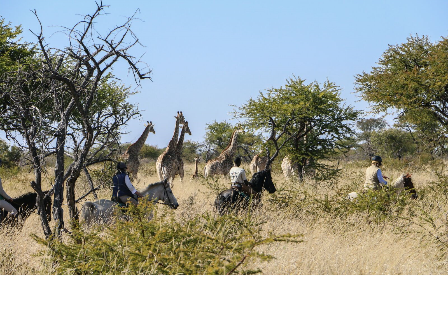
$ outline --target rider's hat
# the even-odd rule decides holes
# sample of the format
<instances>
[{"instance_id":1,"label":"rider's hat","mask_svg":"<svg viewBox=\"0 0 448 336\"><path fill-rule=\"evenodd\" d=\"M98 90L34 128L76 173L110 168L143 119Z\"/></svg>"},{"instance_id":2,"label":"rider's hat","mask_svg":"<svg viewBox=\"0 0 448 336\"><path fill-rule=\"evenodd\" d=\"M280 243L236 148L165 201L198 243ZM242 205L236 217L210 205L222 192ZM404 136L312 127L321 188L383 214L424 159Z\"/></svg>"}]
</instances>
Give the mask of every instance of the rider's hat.
<instances>
[{"instance_id":1,"label":"rider's hat","mask_svg":"<svg viewBox=\"0 0 448 336\"><path fill-rule=\"evenodd\" d=\"M372 162L375 162L382 163L382 158L379 156L373 156L371 159Z\"/></svg>"},{"instance_id":2,"label":"rider's hat","mask_svg":"<svg viewBox=\"0 0 448 336\"><path fill-rule=\"evenodd\" d=\"M122 162L118 162L117 164L117 168L118 170L122 170L127 168L126 163Z\"/></svg>"}]
</instances>

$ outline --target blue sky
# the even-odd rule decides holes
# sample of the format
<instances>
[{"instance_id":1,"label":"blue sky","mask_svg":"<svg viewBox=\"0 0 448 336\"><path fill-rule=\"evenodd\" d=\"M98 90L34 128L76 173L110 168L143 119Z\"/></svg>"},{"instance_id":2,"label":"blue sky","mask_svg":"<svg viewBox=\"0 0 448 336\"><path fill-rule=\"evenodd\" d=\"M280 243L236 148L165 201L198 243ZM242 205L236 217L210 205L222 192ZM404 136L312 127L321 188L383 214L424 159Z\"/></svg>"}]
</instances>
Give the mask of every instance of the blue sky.
<instances>
[{"instance_id":1,"label":"blue sky","mask_svg":"<svg viewBox=\"0 0 448 336\"><path fill-rule=\"evenodd\" d=\"M350 106L367 111L369 106L354 94L354 76L373 67L389 45L402 44L411 34L428 35L431 41L439 41L441 36L448 36L448 0L416 1L412 0L338 1L289 1L283 0L259 1L194 1L140 1L130 0L124 1L104 0L110 14L99 21L102 30L112 28L139 9L139 21L134 22L133 29L145 48L134 49L136 57L144 53L143 59L152 70L153 81L143 81L137 95L131 99L143 112L143 119L130 122L127 129L130 133L122 138L125 143L136 140L143 129L142 121L151 120L155 124L156 134L149 134L147 144L165 147L172 136L176 111L183 111L192 132L185 140L202 141L207 123L226 120L234 122L230 113L233 109L232 105L240 106L251 98L256 98L260 91L284 85L287 79L297 75L308 82L316 81L322 83L328 79L341 87L341 95ZM38 22L30 10L36 8L51 46L60 47L66 44L64 37L54 33L62 26L72 27L85 14L94 13L95 1L37 0L0 0L0 15L14 25L22 25L24 30L23 39L32 43L36 39L28 30L38 30ZM115 67L116 75L130 85L134 82L124 68Z\"/></svg>"}]
</instances>

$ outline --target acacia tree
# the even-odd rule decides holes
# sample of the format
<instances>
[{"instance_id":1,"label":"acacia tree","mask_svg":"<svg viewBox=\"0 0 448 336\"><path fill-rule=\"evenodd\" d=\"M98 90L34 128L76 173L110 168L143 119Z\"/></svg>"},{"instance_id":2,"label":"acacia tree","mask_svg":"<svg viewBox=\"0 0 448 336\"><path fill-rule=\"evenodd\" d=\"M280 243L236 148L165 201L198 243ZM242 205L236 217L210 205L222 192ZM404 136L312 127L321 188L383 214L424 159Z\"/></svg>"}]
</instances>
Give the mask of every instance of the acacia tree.
<instances>
[{"instance_id":1,"label":"acacia tree","mask_svg":"<svg viewBox=\"0 0 448 336\"><path fill-rule=\"evenodd\" d=\"M53 213L59 232L64 228L62 206L64 195L64 181L67 186L66 194L70 218L76 218L77 214L76 205L75 184L81 173L88 165L111 159L111 148L119 148L116 144L120 134L119 130L129 119L138 115L138 109L125 101L132 92L112 80L111 67L119 61L124 60L138 81L149 77L150 71L142 72L138 61L128 51L139 42L132 32L131 25L134 17L128 18L125 23L101 35L96 28L96 21L100 18L106 7L100 2L92 15L88 15L71 29L65 29L69 40L69 46L62 50L49 48L45 41L42 26L40 32L35 34L38 41L39 59L33 64L36 68L19 67L19 71L3 77L2 84L5 89L10 83L14 89L9 89L9 93L2 95L9 102L4 105L2 117L7 116L8 123L1 126L10 133L17 132L26 139L26 146L33 158L39 192L43 158L51 153L56 156ZM65 154L71 154L74 162L65 170ZM33 76L41 81L41 86L34 84L32 90L27 87L27 83L34 83ZM50 227L45 227L44 232L47 237L51 235ZM12 81L13 75L21 77L21 81ZM35 92L32 98L27 99L27 92Z\"/></svg>"},{"instance_id":2,"label":"acacia tree","mask_svg":"<svg viewBox=\"0 0 448 336\"><path fill-rule=\"evenodd\" d=\"M268 89L265 94L261 92L257 99L251 99L245 104L234 111L235 117L243 120L242 124L251 131L266 134L272 131L272 123L276 132L285 131L286 135L293 135L290 141L284 146L283 154L290 156L291 160L299 166L299 174L306 166L317 170L318 176L323 178L337 172L333 168L319 161L332 155L339 151L350 150L345 141L349 136L354 134L351 122L355 121L359 112L343 105L339 94L340 90L335 84L328 81L324 83L322 87L316 82L306 85L302 79L295 77L287 80L285 87ZM270 117L274 122L270 123Z\"/></svg>"},{"instance_id":3,"label":"acacia tree","mask_svg":"<svg viewBox=\"0 0 448 336\"><path fill-rule=\"evenodd\" d=\"M136 80L149 78L150 71L144 72L140 69L139 62L129 53L131 48L138 44L140 40L133 34L131 26L135 16L126 19L124 23L102 35L97 28L97 22L104 13L106 7L100 2L92 15L88 15L71 29L65 29L71 43L65 49L52 52L45 43L42 27L40 32L36 34L41 52L45 58L44 67L50 79L64 87L63 92L69 94L70 100L60 100L56 151L57 163L55 169L55 184L59 185L58 190L61 194L62 200L62 181L66 181L66 195L70 218L77 218L75 187L76 182L87 163L91 164L95 162L89 154L99 138L103 137L104 150L111 139L115 139L114 129L119 127L135 114L129 106L125 109L125 117L115 120L117 109L103 110L96 105L99 92L99 88L110 71L112 66L121 60L125 61ZM73 132L81 135L82 137L72 136L74 153L74 160L64 175L63 164L69 122L71 122ZM106 121L110 116L113 120L110 124ZM70 64L65 68L63 64Z\"/></svg>"},{"instance_id":4,"label":"acacia tree","mask_svg":"<svg viewBox=\"0 0 448 336\"><path fill-rule=\"evenodd\" d=\"M361 119L356 122L357 127L362 131L357 135L358 141L361 142L360 146L365 153L370 159L375 153L375 147L372 143L372 136L375 132L383 130L387 127L387 123L381 118L369 118L365 119Z\"/></svg>"},{"instance_id":5,"label":"acacia tree","mask_svg":"<svg viewBox=\"0 0 448 336\"><path fill-rule=\"evenodd\" d=\"M0 26L1 53L0 58L1 69L0 86L0 98L1 104L0 127L6 134L7 138L15 142L18 147L29 153L30 163L34 170L35 178L31 185L37 191L37 204L41 219L41 222L45 236L49 237L51 233L44 204L45 198L51 196L51 192L44 195L42 189L42 175L44 171L43 163L47 153L47 147L54 137L52 131L52 119L44 118L42 111L52 104L50 85L39 64L39 60L30 44L20 44L18 38L21 31L18 27L13 31L9 25L5 25L2 19Z\"/></svg>"},{"instance_id":6,"label":"acacia tree","mask_svg":"<svg viewBox=\"0 0 448 336\"><path fill-rule=\"evenodd\" d=\"M371 103L375 112L385 112L391 108L398 110L400 122L418 126L425 123L437 122L446 129L448 125L448 39L444 38L436 43L431 43L426 36L420 37L416 35L408 38L406 43L389 47L378 61L378 66L372 68L369 73L364 72L356 76L355 88L360 94L363 99Z\"/></svg>"}]
</instances>

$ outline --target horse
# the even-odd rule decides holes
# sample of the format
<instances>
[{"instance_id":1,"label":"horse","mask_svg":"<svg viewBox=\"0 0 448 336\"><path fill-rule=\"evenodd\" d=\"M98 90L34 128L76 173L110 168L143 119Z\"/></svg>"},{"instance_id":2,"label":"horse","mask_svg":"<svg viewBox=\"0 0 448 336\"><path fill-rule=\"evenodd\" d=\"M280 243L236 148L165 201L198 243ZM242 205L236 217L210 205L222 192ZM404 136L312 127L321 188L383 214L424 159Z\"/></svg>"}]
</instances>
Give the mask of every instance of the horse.
<instances>
[{"instance_id":1,"label":"horse","mask_svg":"<svg viewBox=\"0 0 448 336\"><path fill-rule=\"evenodd\" d=\"M250 191L247 196L242 196L237 190L233 189L228 189L221 192L217 197L214 203L215 210L221 214L223 214L228 210L234 209L239 206L244 206L248 204L249 199L252 199L254 205L259 204L263 188L267 190L270 193L274 193L276 189L271 176L271 172L268 168L268 170L263 170L259 172L254 174L250 182Z\"/></svg>"},{"instance_id":2,"label":"horse","mask_svg":"<svg viewBox=\"0 0 448 336\"><path fill-rule=\"evenodd\" d=\"M418 196L413 183L412 181L411 174L407 173L408 174L403 174L395 180L390 184L390 187L395 190L399 193L406 191L410 194L411 198L414 199L418 198ZM348 198L349 200L353 200L357 198L358 197L358 193L356 192L352 192L348 194Z\"/></svg>"},{"instance_id":3,"label":"horse","mask_svg":"<svg viewBox=\"0 0 448 336\"><path fill-rule=\"evenodd\" d=\"M19 215L18 217L13 218L8 216L8 212L3 209L0 209L0 224L4 222L6 223L15 225L18 224L19 218L20 217L24 222L34 210L37 209L36 200L37 202L37 193L33 192L30 192L13 199L11 203L17 210ZM51 219L51 212L52 202L50 197L47 197L44 204L47 218L49 222ZM46 194L46 192L43 193Z\"/></svg>"},{"instance_id":4,"label":"horse","mask_svg":"<svg viewBox=\"0 0 448 336\"><path fill-rule=\"evenodd\" d=\"M101 199L94 202L85 202L81 208L80 221L84 221L85 224L89 226L94 222L96 222L105 224L110 223L114 216L114 212L117 207L119 207L119 203L109 200ZM140 193L144 196L155 203L156 203L160 200L166 205L170 206L171 208L176 209L179 205L171 189L167 178L165 180L148 185L146 189Z\"/></svg>"}]
</instances>

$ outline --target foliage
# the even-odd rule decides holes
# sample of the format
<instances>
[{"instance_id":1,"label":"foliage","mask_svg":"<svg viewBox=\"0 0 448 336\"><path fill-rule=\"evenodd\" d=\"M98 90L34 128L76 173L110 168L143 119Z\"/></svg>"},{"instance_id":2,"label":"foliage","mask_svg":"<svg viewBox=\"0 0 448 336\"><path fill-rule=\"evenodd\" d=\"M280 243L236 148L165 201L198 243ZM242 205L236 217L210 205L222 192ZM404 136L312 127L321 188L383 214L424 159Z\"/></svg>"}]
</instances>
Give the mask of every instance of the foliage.
<instances>
[{"instance_id":1,"label":"foliage","mask_svg":"<svg viewBox=\"0 0 448 336\"><path fill-rule=\"evenodd\" d=\"M20 41L19 35L23 32L21 26L17 26L13 28L10 23L6 23L4 18L0 17L0 73L3 73L11 71L18 67L21 64L27 61L29 57L33 54L33 47L29 44L25 44L19 43Z\"/></svg>"},{"instance_id":2,"label":"foliage","mask_svg":"<svg viewBox=\"0 0 448 336\"><path fill-rule=\"evenodd\" d=\"M357 127L359 128L361 132L357 134L357 139L361 148L362 148L366 155L370 158L375 154L376 150L372 143L372 133L380 131L387 127L387 123L381 118L368 118L366 119L361 119L356 122Z\"/></svg>"},{"instance_id":3,"label":"foliage","mask_svg":"<svg viewBox=\"0 0 448 336\"><path fill-rule=\"evenodd\" d=\"M50 256L56 274L248 274L260 272L256 270L242 269L246 262L251 258L268 260L272 257L254 251L256 247L277 241L301 242L288 235L262 237L260 223L255 221L250 214L242 218L234 216L215 217L209 214L198 215L185 221L176 220L171 211L160 211L151 204L141 201L137 207L131 206L127 213L127 218L117 220L115 224L104 228L97 228L90 231L75 231L67 243L55 240L50 241L34 238L49 248ZM147 209L154 211L152 219L147 220ZM81 245L74 242L81 241Z\"/></svg>"},{"instance_id":4,"label":"foliage","mask_svg":"<svg viewBox=\"0 0 448 336\"><path fill-rule=\"evenodd\" d=\"M184 142L182 151L182 155L183 159L188 160L186 161L193 162L195 157L199 157L201 149L201 144L197 142L189 140L188 140Z\"/></svg>"},{"instance_id":5,"label":"foliage","mask_svg":"<svg viewBox=\"0 0 448 336\"><path fill-rule=\"evenodd\" d=\"M2 161L2 165L3 164L10 166L14 164L17 164L20 158L22 153L20 149L18 147L14 146L9 146L4 140L0 139L0 157Z\"/></svg>"},{"instance_id":6,"label":"foliage","mask_svg":"<svg viewBox=\"0 0 448 336\"><path fill-rule=\"evenodd\" d=\"M233 133L238 127L232 125L226 121L219 122L215 120L212 124L207 124L204 145L211 151L218 155L228 146ZM257 136L249 132L245 132L238 135L236 156L240 156L247 161L251 161L253 156L259 152L262 141L261 136ZM210 158L206 158L206 161Z\"/></svg>"},{"instance_id":7,"label":"foliage","mask_svg":"<svg viewBox=\"0 0 448 336\"><path fill-rule=\"evenodd\" d=\"M380 190L373 190L359 193L357 198L353 200L348 199L348 194L357 189L357 185L352 184L335 190L330 188L326 194L315 194L298 189L292 185L279 186L276 193L267 197L267 202L275 209L280 209L284 213L289 213L293 216L304 212L310 225L315 221L315 216L319 214L326 213L332 217L334 221L343 222L348 221L350 217L363 218L368 222L372 224L371 230L383 226L385 221L392 222L403 214L410 204L415 203L407 192L399 193L394 189L385 187ZM331 227L333 223L327 223Z\"/></svg>"},{"instance_id":8,"label":"foliage","mask_svg":"<svg viewBox=\"0 0 448 336\"><path fill-rule=\"evenodd\" d=\"M356 77L356 91L360 93L362 98L373 104L375 112L384 112L391 108L396 108L400 112L398 120L415 125L435 121L446 127L448 123L448 39L444 38L436 43L431 43L426 36L420 37L416 35L408 38L406 43L389 47L383 54L378 62L378 66L372 68L370 73L364 72Z\"/></svg>"},{"instance_id":9,"label":"foliage","mask_svg":"<svg viewBox=\"0 0 448 336\"><path fill-rule=\"evenodd\" d=\"M22 145L32 158L35 171L34 189L42 196L41 175L45 157L55 154L56 160L54 169L53 198L53 214L59 231L63 229L63 216L64 190L70 218L77 217L75 185L82 171L91 165L113 159L119 147L118 143L122 128L131 119L139 114L138 108L127 101L133 92L112 75L113 67L118 61L124 61L137 81L148 78L151 71L141 71L141 61L130 54L131 48L138 44L138 39L131 29L134 16L127 18L123 24L116 26L103 35L98 28L99 21L107 7L100 2L92 15L87 15L79 22L71 28L62 28L67 37L67 46L61 49L51 48L44 35L42 24L39 32L35 34L39 51L28 66L14 68L9 72L2 75L0 82L0 97L4 102L0 116L0 129L4 130L9 138ZM43 223L44 231L47 238L52 234L47 223ZM72 161L67 168L65 163L66 154L71 155ZM42 202L38 200L41 217L45 217L41 210Z\"/></svg>"},{"instance_id":10,"label":"foliage","mask_svg":"<svg viewBox=\"0 0 448 336\"><path fill-rule=\"evenodd\" d=\"M273 118L275 125L275 131L279 133L286 128L287 134L291 135L296 134L292 140L285 146L284 155L289 155L292 161L299 165L299 174L302 167L308 166L313 169L324 172L335 171L332 167L323 163L322 159L328 158L338 152L350 150L344 141L354 134L351 123L356 120L359 113L351 107L343 106L339 88L334 83L327 81L321 86L316 82L306 85L304 80L296 77L287 80L285 87L268 89L266 93L261 93L257 99L251 99L234 112L235 118L244 119L243 126L254 133L265 134L271 134L271 125L268 118Z\"/></svg>"},{"instance_id":11,"label":"foliage","mask_svg":"<svg viewBox=\"0 0 448 336\"><path fill-rule=\"evenodd\" d=\"M376 150L376 153L380 153L382 156L392 158L401 158L408 155L411 155L416 152L416 146L410 133L396 128L391 128L378 132L373 132L371 136L371 142L373 146Z\"/></svg>"},{"instance_id":12,"label":"foliage","mask_svg":"<svg viewBox=\"0 0 448 336\"><path fill-rule=\"evenodd\" d=\"M142 158L148 158L156 160L163 152L164 150L164 148L158 148L157 146L153 146L145 144L144 144L140 152L139 156Z\"/></svg>"}]
</instances>

